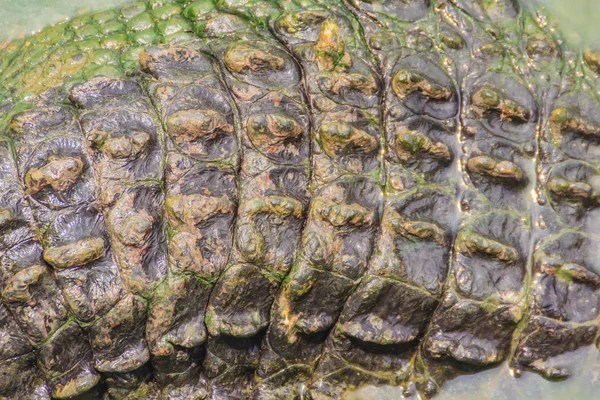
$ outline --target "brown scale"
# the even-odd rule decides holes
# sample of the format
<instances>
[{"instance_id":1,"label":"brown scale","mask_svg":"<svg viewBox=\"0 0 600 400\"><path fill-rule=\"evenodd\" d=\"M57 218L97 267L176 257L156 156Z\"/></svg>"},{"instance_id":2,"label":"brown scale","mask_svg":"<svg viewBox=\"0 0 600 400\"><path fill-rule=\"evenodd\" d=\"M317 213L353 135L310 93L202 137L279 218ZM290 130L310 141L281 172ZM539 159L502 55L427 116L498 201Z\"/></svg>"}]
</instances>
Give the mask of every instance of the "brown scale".
<instances>
[{"instance_id":1,"label":"brown scale","mask_svg":"<svg viewBox=\"0 0 600 400\"><path fill-rule=\"evenodd\" d=\"M535 158L538 147L537 135L547 97L536 90L539 78L552 80L543 74L532 77L529 63L536 68L544 64L544 73L556 68L543 63L555 62L556 44L541 34L519 29L510 29L510 34L525 44L522 48L509 50L486 35L469 33L467 43L479 63L471 63L460 79L464 106L461 137L465 142L461 164L466 186L459 200L463 216L454 244L454 254L448 290L422 344L422 363L416 372L417 376L427 371L432 380L420 385L426 391L435 392L443 382L468 368L476 370L492 367L503 361L512 361L516 337L526 322L528 289L531 273L530 251L535 239L535 216L538 212L531 195L536 187ZM510 19L489 16L494 31L496 23L511 24ZM469 28L471 21L458 18L460 27ZM505 62L507 54L515 54L512 65ZM452 63L460 70L460 64Z\"/></svg>"},{"instance_id":2,"label":"brown scale","mask_svg":"<svg viewBox=\"0 0 600 400\"><path fill-rule=\"evenodd\" d=\"M207 45L218 61L223 78L234 99L239 117L239 137L241 146L240 195L234 234L234 248L225 270L216 283L207 308L206 323L210 335L204 367L211 382L211 398L236 397L251 398L252 381L259 358L258 350L270 321L271 306L282 280L288 273L293 263L308 206L307 187L307 161L310 157L309 116L300 85L302 76L299 65L279 42L252 29L248 23L235 15L222 13L208 13L202 20Z\"/></svg>"},{"instance_id":3,"label":"brown scale","mask_svg":"<svg viewBox=\"0 0 600 400\"><path fill-rule=\"evenodd\" d=\"M443 6L431 10L435 25L425 19L415 24L407 24L400 21L405 18L411 21L411 14L406 13L395 20L389 20L380 10L370 9L368 4L350 2L353 10L361 18L368 44L383 65L385 82L390 94L385 97L387 103L384 113L387 135L387 148L386 167L390 189L410 198L415 185L419 185L418 194L427 183L446 187L448 214L455 215L456 211L450 199L462 192L461 185L455 186L455 165L460 153L457 141L459 95L453 81L463 82L468 73L466 65L473 65L467 46L478 45L483 38L475 31L471 37L475 43L467 43L454 27L456 18L451 7ZM396 226L394 230L383 229L380 241L387 257L374 257L372 268L380 275L409 283L430 291L434 303L426 314L418 314L421 324L415 324L413 335L406 334L407 326L399 324L394 327L398 333L394 336L394 329L385 330L391 320L386 318L383 323L373 325L381 316L376 313L355 318L363 324L350 324L353 334L367 338L377 337L375 332L386 332L387 337L405 338L407 346L371 347L370 351L375 354L383 352L382 360L396 359L397 375L386 376L386 368L381 368L381 374L371 378L373 383L406 384L406 379L416 372L417 381L431 374L436 382L416 382L421 395L431 395L445 378L436 376L439 372L451 374L452 366L446 364L436 371L436 359L452 358L442 348L439 354L432 355L426 347L431 335L448 331L451 343L454 328L440 326L434 317L432 327L427 326L439 301L444 300L446 273L454 268L444 257L435 271L428 268L420 271L411 267L412 246L398 246L396 252L401 256L395 262L393 237L401 238L412 235L417 243L437 242L448 256L454 246L452 233L457 222L453 217L446 221L445 229L440 229L437 212L422 216L425 220L406 225L405 219L387 211L384 215L384 226ZM481 186L491 192L498 191L497 184L516 176L517 183L524 180L519 174L521 167L514 162L491 158L485 154L491 151L498 157L511 154L504 144L489 143L480 146L481 153L473 152L472 162L464 164L464 168L472 167L471 173L482 173ZM480 101L482 93L475 97L473 111L481 113L499 113L506 121L521 120L531 117L523 107L506 97L484 98L488 103ZM476 259L482 255L498 255L511 261L514 257L512 247L481 235L469 236L460 247ZM343 380L331 377L320 380L321 390L331 393ZM333 366L337 364L340 372L353 366L339 362L342 351L330 351ZM391 33L373 23L373 19L381 21L393 30L397 43L389 38ZM352 355L352 346L344 345L340 339L331 342ZM473 282L473 273L467 265L461 278ZM502 289L511 299L513 282L509 279ZM489 295L485 280L481 280L483 297ZM423 6L427 10L427 2L410 2L411 7ZM425 338L416 355L414 350L425 333ZM522 276L517 268L514 276L518 283ZM436 272L431 278L424 280L423 274ZM481 319L486 313L473 310ZM422 259L417 259L416 267L421 268ZM389 223L385 221L386 214L393 217ZM413 171L421 171L421 176L412 175ZM450 272L451 287L455 272ZM367 369L377 372L372 363ZM440 240L444 231L447 236L445 241ZM437 290L431 293L433 281ZM365 295L365 304L369 304L369 297ZM435 314L442 313L443 304ZM466 22L467 29L475 29ZM469 362L467 351L464 361ZM412 395L410 388L405 395ZM462 293L470 296L469 290ZM364 356L354 360L365 360ZM377 264L389 265L383 268Z\"/></svg>"},{"instance_id":4,"label":"brown scale","mask_svg":"<svg viewBox=\"0 0 600 400\"><path fill-rule=\"evenodd\" d=\"M10 313L4 305L0 305L0 318L2 338L2 350L0 353L0 373L3 377L0 381L0 396L10 400L15 399L30 398L35 392L39 399L50 399L50 392L45 382L40 377L41 373L36 363L37 358L30 343L26 335L15 321Z\"/></svg>"},{"instance_id":5,"label":"brown scale","mask_svg":"<svg viewBox=\"0 0 600 400\"><path fill-rule=\"evenodd\" d=\"M122 376L137 370L149 360L149 351L143 336L143 322L146 316L146 301L140 296L127 293L113 255L119 251L118 245L109 246L110 223L119 218L112 212L107 215L107 228L103 217L96 207L93 189L95 177L87 146L81 141L82 133L72 111L67 107L43 106L14 116L10 125L14 135L33 138L46 137L45 141L35 146L19 146L19 161L28 159L21 167L25 188L31 196L32 209L44 244L44 260L54 268L70 310L78 321L90 324L86 334L77 334L78 324L66 326L56 338L57 344L50 343L43 362L52 366L56 357L70 357L77 363L77 353L64 353L70 350L62 341L68 341L71 334L86 361L88 356L93 359L93 368L85 363L64 376L63 372L50 379L65 381L64 387L57 385L55 390L78 393L91 389L100 380L97 371L114 376ZM137 219L129 219L126 224L121 221L119 232L126 240L135 241L135 234L127 234L126 225L134 231L139 230ZM32 180L39 171L46 171L47 182ZM85 339L87 347L88 334L91 347L88 352L83 344L78 345L77 338ZM35 185L36 190L31 190L30 184ZM54 164L60 167L47 167ZM36 144L34 139L28 142ZM63 136L67 132L71 136Z\"/></svg>"},{"instance_id":6,"label":"brown scale","mask_svg":"<svg viewBox=\"0 0 600 400\"><path fill-rule=\"evenodd\" d=\"M166 272L166 258L162 233L162 195L158 182L162 177L162 149L160 143L161 128L154 116L152 107L135 80L127 79L98 77L77 86L70 90L69 98L80 110L80 120L90 147L93 151L92 161L97 183L101 189L98 200L106 218L107 228L123 282L128 291L147 297ZM145 143L141 154L137 154L136 147L132 144L138 136L143 136ZM118 146L124 143L131 144L115 151Z\"/></svg>"},{"instance_id":7,"label":"brown scale","mask_svg":"<svg viewBox=\"0 0 600 400\"><path fill-rule=\"evenodd\" d=\"M65 219L77 221L84 209L94 214L91 204L93 185L89 165L82 150L77 124L71 111L65 107L49 106L41 103L37 107L14 115L9 124L9 133L15 141L16 163L19 167L21 188L15 179L13 186L6 188L6 200L16 195L22 197L6 209L14 222L7 225L19 228L11 233L8 229L6 238L20 239L7 248L2 260L4 279L2 296L38 352L39 364L48 386L41 391L58 398L68 398L93 389L102 378L95 368L98 362L106 358L93 353L86 333L76 323L68 321L69 313L84 321L106 312L114 303L107 302L102 293L96 298L93 291L107 288L104 284L98 285L98 276L110 282L110 254L105 258L103 238L98 233L79 229L72 225L68 234L59 235L52 228ZM32 226L42 243L34 239L34 232L23 230ZM81 245L81 241L93 241L92 249ZM90 292L81 292L80 285L90 285ZM119 349L108 357L120 357ZM107 293L112 294L116 291L109 287ZM71 348L65 346L65 340L69 341Z\"/></svg>"},{"instance_id":8,"label":"brown scale","mask_svg":"<svg viewBox=\"0 0 600 400\"><path fill-rule=\"evenodd\" d=\"M138 78L95 78L72 89L70 98L80 110L86 142L69 110L43 95L38 104L8 121L20 169L18 178L0 178L21 187L0 195L0 245L1 326L9 345L0 347L0 397L24 398L33 390L42 396L71 397L91 388L90 396L126 397L297 398L341 398L346 390L367 384L408 386L404 396L430 396L451 377L492 367L508 359L516 374L526 368L551 379L565 379L571 372L556 360L564 353L598 342L599 273L594 255L597 218L598 55L592 48L576 56L561 48L540 17L521 9L519 0L485 1L346 1L354 20L337 4L225 2L218 5L251 19L208 10L206 3L194 2L184 8L139 3L121 11L129 29L152 35L152 21L167 18L196 31L167 34L171 21L156 23L162 39L187 44L145 49L140 60ZM75 36L99 34L110 13L70 24ZM25 55L0 66L13 76L41 46L27 44ZM138 46L122 59L127 68L137 64ZM39 383L37 365L41 367L49 386ZM110 36L96 45L111 46L119 42ZM59 84L54 73L42 86ZM373 63L362 40L378 61ZM86 58L68 62L81 66Z\"/></svg>"},{"instance_id":9,"label":"brown scale","mask_svg":"<svg viewBox=\"0 0 600 400\"><path fill-rule=\"evenodd\" d=\"M365 385L403 385L413 373L413 359L431 318L440 301L446 278L455 222L454 179L458 94L452 79L444 70L439 57L429 52L430 43L419 33L423 20L429 13L427 2L417 1L408 3L387 2L382 5L390 13L408 20L413 31L401 26L392 33L378 24L375 18L380 18L376 8L366 3L349 3L350 9L354 12L365 29L365 39L380 64L384 90L381 113L385 134L383 145L386 181L381 227L375 239L374 251L363 278L345 303L334 330L330 333L312 380L311 394L319 398L341 398L344 390ZM407 49L403 48L405 35L412 37Z\"/></svg>"},{"instance_id":10,"label":"brown scale","mask_svg":"<svg viewBox=\"0 0 600 400\"><path fill-rule=\"evenodd\" d=\"M526 304L526 282L528 275L528 256L532 239L530 218L532 211L530 194L535 181L533 156L537 145L535 140L538 106L532 94L509 65L505 65L495 52L491 52L480 64L474 63L460 79L463 101L461 137L464 143L460 164L463 175L464 187L458 198L461 211L459 226L454 241L447 287L440 306L434 315L421 346L422 370L427 372L431 381L417 382L417 387L429 394L435 392L444 381L460 373L462 364L477 369L488 368L508 359L511 355L513 334L524 316ZM488 40L483 36L468 43L483 53Z\"/></svg>"},{"instance_id":11,"label":"brown scale","mask_svg":"<svg viewBox=\"0 0 600 400\"><path fill-rule=\"evenodd\" d=\"M274 33L290 50L302 65L305 75L308 99L313 111L313 149L314 187L320 187L345 175L378 175L380 167L381 135L379 124L380 79L356 32L352 21L348 15L335 7L330 11L314 7L305 10L285 12L272 22Z\"/></svg>"},{"instance_id":12,"label":"brown scale","mask_svg":"<svg viewBox=\"0 0 600 400\"><path fill-rule=\"evenodd\" d=\"M570 67L574 63L565 63L559 92L547 84L539 86L538 91L546 95L539 138L540 148L538 159L538 187L536 192L539 210L536 216L536 229L539 238L534 250L529 300L529 313L520 334L515 337L516 343L511 365L519 374L522 369L534 371L549 379L556 380L566 379L572 373L567 366L558 361L559 355L593 344L597 338L600 301L598 262L595 255L596 241L598 176L597 137L599 124L598 115L599 105L593 93L576 86L571 76L578 74L577 68L589 68L594 73L594 52L588 49L583 53L583 63L578 67ZM537 68L544 73L553 70L546 64L541 64L543 68ZM546 58L546 63L557 60L561 53ZM566 52L561 58L567 59L573 56ZM555 81L559 79L548 73Z\"/></svg>"},{"instance_id":13,"label":"brown scale","mask_svg":"<svg viewBox=\"0 0 600 400\"><path fill-rule=\"evenodd\" d=\"M168 255L170 274L156 290L151 304L146 334L152 353L156 358L155 366L160 372L159 378L166 387L162 394L173 396L190 396L206 392L206 382L199 372L208 333L204 323L208 300L216 281L225 269L233 246L233 224L237 210L237 167L239 163L238 139L235 130L237 122L232 101L219 79L215 60L189 46L164 46L147 48L140 56L140 68L151 76L148 88L166 129L167 158L165 176L166 184L165 214L170 232ZM183 354L188 354L188 360L177 361ZM185 373L178 371L186 365Z\"/></svg>"},{"instance_id":14,"label":"brown scale","mask_svg":"<svg viewBox=\"0 0 600 400\"><path fill-rule=\"evenodd\" d=\"M49 268L43 261L41 244L35 240L31 226L31 212L23 198L23 194L19 185L17 172L7 142L2 140L0 144L0 220L0 291L2 299L0 306L0 383L0 396L9 399L17 399L30 397L37 392L40 399L50 399L51 389L41 377L42 373L37 365L37 358L33 350L53 333L67 319L67 308Z\"/></svg>"},{"instance_id":15,"label":"brown scale","mask_svg":"<svg viewBox=\"0 0 600 400\"><path fill-rule=\"evenodd\" d=\"M311 183L312 197L300 245L291 271L273 307L271 324L267 332L257 376L260 380L253 395L258 398L298 398L303 390L298 382L308 383L328 334L334 326L346 299L366 269L373 249L375 235L380 223L381 188L372 178L378 178L381 172L381 134L379 124L378 108L381 95L379 80L368 54L364 51L352 20L346 12L333 6L330 10L315 7L301 10L283 11L272 23L273 32L299 62L303 69L308 100L312 111L312 178Z\"/></svg>"},{"instance_id":16,"label":"brown scale","mask_svg":"<svg viewBox=\"0 0 600 400\"><path fill-rule=\"evenodd\" d=\"M161 127L154 116L154 111L137 81L115 78L97 77L83 84L74 86L69 93L69 98L79 111L79 119L83 130L91 160L89 168L94 170L95 183L99 188L97 202L106 227L101 236L110 247L115 262L112 266L113 285L119 283L119 291L104 297L105 301L118 300L112 309L96 314L100 317L90 329L91 344L99 358L95 368L106 373L109 393L139 390L142 386L152 390L145 381L149 378L145 364L150 360L151 351L144 337L144 328L149 302L154 290L166 274L166 246L163 229L162 203L164 198L159 181L162 177ZM93 230L98 223L85 219L86 213L80 211L79 216L84 229ZM123 356L115 357L116 349L124 352ZM89 241L80 245L92 246L93 242ZM55 231L65 230L58 225ZM72 224L81 222L63 221ZM77 276L71 277L76 282Z\"/></svg>"}]
</instances>

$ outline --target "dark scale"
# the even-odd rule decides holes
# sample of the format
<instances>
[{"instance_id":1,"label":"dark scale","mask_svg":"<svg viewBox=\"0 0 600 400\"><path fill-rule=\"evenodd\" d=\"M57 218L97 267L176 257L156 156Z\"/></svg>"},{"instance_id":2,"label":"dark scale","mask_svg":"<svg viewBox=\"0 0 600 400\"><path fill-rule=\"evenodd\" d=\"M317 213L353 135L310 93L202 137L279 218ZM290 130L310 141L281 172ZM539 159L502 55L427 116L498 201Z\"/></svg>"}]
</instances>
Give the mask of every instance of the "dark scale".
<instances>
[{"instance_id":1,"label":"dark scale","mask_svg":"<svg viewBox=\"0 0 600 400\"><path fill-rule=\"evenodd\" d=\"M0 399L341 399L349 391L368 385L400 387L404 397L432 397L450 379L507 363L516 375L529 370L554 381L568 378L572 372L561 361L566 353L599 343L600 271L597 258L600 149L599 53L596 49L570 50L536 10L518 0L450 0L370 1L350 0L220 1L153 0L79 17L3 46L0 62Z\"/></svg>"}]
</instances>

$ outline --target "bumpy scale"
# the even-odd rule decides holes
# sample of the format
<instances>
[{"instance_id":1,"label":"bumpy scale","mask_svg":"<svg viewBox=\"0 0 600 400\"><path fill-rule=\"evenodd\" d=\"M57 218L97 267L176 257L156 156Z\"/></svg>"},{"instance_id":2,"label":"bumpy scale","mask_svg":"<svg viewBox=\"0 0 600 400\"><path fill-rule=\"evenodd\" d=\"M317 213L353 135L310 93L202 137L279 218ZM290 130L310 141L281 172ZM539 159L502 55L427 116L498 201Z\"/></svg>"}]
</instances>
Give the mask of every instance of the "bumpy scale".
<instances>
[{"instance_id":1,"label":"bumpy scale","mask_svg":"<svg viewBox=\"0 0 600 400\"><path fill-rule=\"evenodd\" d=\"M402 386L406 397L432 397L448 379L508 362L515 372L530 370L552 380L566 379L570 372L557 357L584 346L599 345L600 269L597 256L600 155L600 50L569 51L542 15L515 0L390 0L172 1L151 0L58 23L33 36L0 45L0 399L336 399L363 385Z\"/></svg>"}]
</instances>

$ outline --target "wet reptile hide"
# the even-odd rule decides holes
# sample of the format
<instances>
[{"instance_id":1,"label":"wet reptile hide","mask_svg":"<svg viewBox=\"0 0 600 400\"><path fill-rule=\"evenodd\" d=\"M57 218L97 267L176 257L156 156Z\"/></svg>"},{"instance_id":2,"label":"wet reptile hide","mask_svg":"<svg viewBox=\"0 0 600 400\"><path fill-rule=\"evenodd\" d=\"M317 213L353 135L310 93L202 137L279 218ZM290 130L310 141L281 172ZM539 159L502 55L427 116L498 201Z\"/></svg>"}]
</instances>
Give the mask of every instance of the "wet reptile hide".
<instances>
[{"instance_id":1,"label":"wet reptile hide","mask_svg":"<svg viewBox=\"0 0 600 400\"><path fill-rule=\"evenodd\" d=\"M571 351L597 344L600 302L600 51L568 49L544 16L517 0L268 0L170 1L153 0L106 12L86 14L0 47L0 399L240 399L341 399L346 391L366 385L403 386L405 397L431 398L447 380L507 363L517 373L530 370L552 380L566 379L571 372L555 358Z\"/></svg>"}]
</instances>

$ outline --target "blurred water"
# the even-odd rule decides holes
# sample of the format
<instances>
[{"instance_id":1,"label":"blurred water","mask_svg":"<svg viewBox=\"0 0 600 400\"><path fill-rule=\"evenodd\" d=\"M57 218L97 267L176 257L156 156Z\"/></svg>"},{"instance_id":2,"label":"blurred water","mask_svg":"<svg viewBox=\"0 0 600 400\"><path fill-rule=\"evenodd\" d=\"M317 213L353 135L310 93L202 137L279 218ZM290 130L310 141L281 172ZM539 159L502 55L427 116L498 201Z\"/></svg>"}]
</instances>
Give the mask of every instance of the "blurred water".
<instances>
[{"instance_id":1,"label":"blurred water","mask_svg":"<svg viewBox=\"0 0 600 400\"><path fill-rule=\"evenodd\" d=\"M551 18L558 23L558 27L563 34L566 40L572 45L583 45L587 44L600 45L600 0L534 0L546 7Z\"/></svg>"}]
</instances>

